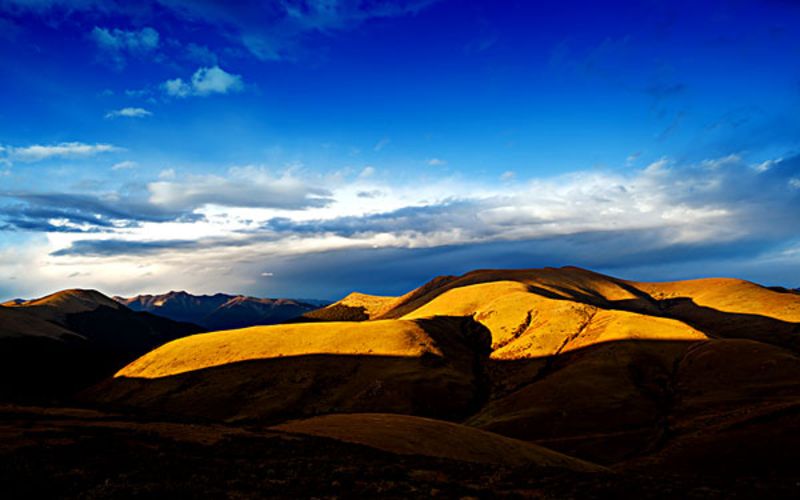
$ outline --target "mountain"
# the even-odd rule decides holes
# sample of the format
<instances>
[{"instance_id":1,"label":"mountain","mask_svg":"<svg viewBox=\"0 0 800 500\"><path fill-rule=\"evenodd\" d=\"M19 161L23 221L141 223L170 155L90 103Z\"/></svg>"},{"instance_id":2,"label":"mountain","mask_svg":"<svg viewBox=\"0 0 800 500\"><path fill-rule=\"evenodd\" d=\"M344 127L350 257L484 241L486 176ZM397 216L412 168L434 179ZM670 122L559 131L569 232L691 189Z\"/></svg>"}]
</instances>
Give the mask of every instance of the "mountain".
<instances>
[{"instance_id":1,"label":"mountain","mask_svg":"<svg viewBox=\"0 0 800 500\"><path fill-rule=\"evenodd\" d=\"M313 304L290 299L277 299L257 298L238 295L217 294L213 295L193 295L183 291L172 291L161 295L140 295L130 298L114 297L115 300L136 311L148 312L177 321L189 322L200 325L210 330L222 330L280 323L291 320L320 307L319 303Z\"/></svg>"},{"instance_id":2,"label":"mountain","mask_svg":"<svg viewBox=\"0 0 800 500\"><path fill-rule=\"evenodd\" d=\"M650 471L715 470L722 474L788 470L800 457L800 433L779 431L800 428L800 297L741 280L724 278L656 283L626 281L574 267L521 270L479 270L460 276L441 276L398 298L355 294L303 318L307 323L264 326L185 337L155 349L83 394L86 401L153 413L237 421L274 423L324 414L387 413L439 418L546 447L591 462Z\"/></svg>"},{"instance_id":3,"label":"mountain","mask_svg":"<svg viewBox=\"0 0 800 500\"><path fill-rule=\"evenodd\" d=\"M132 360L159 345L182 336L204 331L196 325L175 322L146 313L135 312L97 291L72 289L63 291L37 299L11 301L0 306L0 399L31 400L46 400L53 397L62 397L113 373Z\"/></svg>"}]
</instances>

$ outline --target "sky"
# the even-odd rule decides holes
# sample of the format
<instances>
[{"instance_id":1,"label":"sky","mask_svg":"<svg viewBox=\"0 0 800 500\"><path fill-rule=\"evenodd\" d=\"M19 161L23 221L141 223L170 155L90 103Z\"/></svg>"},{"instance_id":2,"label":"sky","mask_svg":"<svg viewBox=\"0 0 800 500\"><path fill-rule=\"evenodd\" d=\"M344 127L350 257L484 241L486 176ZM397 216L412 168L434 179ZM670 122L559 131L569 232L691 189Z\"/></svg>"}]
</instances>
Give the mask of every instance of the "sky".
<instances>
[{"instance_id":1,"label":"sky","mask_svg":"<svg viewBox=\"0 0 800 500\"><path fill-rule=\"evenodd\" d=\"M576 265L628 279L665 280L729 275L771 285L800 287L800 4L789 1L681 1L537 2L506 0L352 0L210 1L0 0L0 299L37 296L74 286L123 295L185 289L195 293L229 292L261 296L336 299L352 291L391 295L403 293L440 274L459 274L480 268L523 268Z\"/></svg>"}]
</instances>

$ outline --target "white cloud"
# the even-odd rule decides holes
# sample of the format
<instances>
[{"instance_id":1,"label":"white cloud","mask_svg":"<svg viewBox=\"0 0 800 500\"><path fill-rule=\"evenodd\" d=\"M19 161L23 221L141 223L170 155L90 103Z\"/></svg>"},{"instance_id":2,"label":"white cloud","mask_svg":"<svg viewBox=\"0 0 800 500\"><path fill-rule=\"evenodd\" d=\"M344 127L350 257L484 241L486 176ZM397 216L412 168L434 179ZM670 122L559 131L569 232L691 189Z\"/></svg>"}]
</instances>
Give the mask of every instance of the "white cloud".
<instances>
[{"instance_id":1,"label":"white cloud","mask_svg":"<svg viewBox=\"0 0 800 500\"><path fill-rule=\"evenodd\" d=\"M375 144L373 148L374 151L379 152L385 148L391 141L388 137L384 137Z\"/></svg>"},{"instance_id":2,"label":"white cloud","mask_svg":"<svg viewBox=\"0 0 800 500\"><path fill-rule=\"evenodd\" d=\"M278 176L272 175L264 168L248 166L231 168L226 177L215 175L193 175L177 180L174 173L148 185L150 203L171 210L191 210L209 205L233 207L247 207L278 208L292 210L328 205L328 190L312 186L288 172Z\"/></svg>"},{"instance_id":3,"label":"white cloud","mask_svg":"<svg viewBox=\"0 0 800 500\"><path fill-rule=\"evenodd\" d=\"M186 82L180 78L168 80L162 84L162 88L168 95L181 98L191 96L207 96L213 94L225 94L242 91L244 87L241 75L232 74L225 71L218 66L199 68L193 75L190 82Z\"/></svg>"},{"instance_id":4,"label":"white cloud","mask_svg":"<svg viewBox=\"0 0 800 500\"><path fill-rule=\"evenodd\" d=\"M191 94L192 90L190 86L184 82L181 78L174 79L168 80L162 84L164 91L169 95L176 97L185 97Z\"/></svg>"},{"instance_id":5,"label":"white cloud","mask_svg":"<svg viewBox=\"0 0 800 500\"><path fill-rule=\"evenodd\" d=\"M91 271L119 287L151 287L155 278L143 279L139 255L155 255L148 269L161 283L204 286L200 276L224 287L246 286L258 280L266 261L277 276L270 283L292 278L282 262L320 263L335 253L364 256L373 249L402 249L397 258L412 259L411 249L433 249L426 255L477 255L490 245L503 256L511 244L524 257L530 251L563 263L600 262L610 265L631 259L632 265L664 263L666 259L696 259L718 255L722 247L732 255L754 257L753 244L768 252L771 242L795 238L800 216L796 187L800 188L795 172L799 159L787 159L764 176L744 161L724 160L725 168L708 168L715 160L685 166L664 158L641 169L577 171L568 175L504 183L439 176L399 184L396 178L363 177L356 171L343 176L316 176L296 169L277 174L255 166L233 168L223 175L170 176L147 185L147 204L128 211L195 215L192 219L172 216L165 222L157 218L105 228L102 234L47 233L51 255L39 260L55 282L70 284L66 272ZM79 215L97 213L97 204L84 200L69 213L80 223ZM108 198L108 205L117 211L125 204ZM362 196L379 190L381 197Z\"/></svg>"},{"instance_id":6,"label":"white cloud","mask_svg":"<svg viewBox=\"0 0 800 500\"><path fill-rule=\"evenodd\" d=\"M93 156L97 154L118 151L123 149L113 145L101 143L89 144L78 142L64 142L52 145L33 145L25 147L6 147L8 157L12 160L27 162L34 162L54 158L80 158Z\"/></svg>"},{"instance_id":7,"label":"white cloud","mask_svg":"<svg viewBox=\"0 0 800 500\"><path fill-rule=\"evenodd\" d=\"M145 52L154 50L158 47L160 37L158 32L154 29L150 27L145 27L138 31L129 31L116 28L110 30L107 28L102 28L95 26L91 33L91 37L99 47L109 50L120 51L125 50L133 52Z\"/></svg>"},{"instance_id":8,"label":"white cloud","mask_svg":"<svg viewBox=\"0 0 800 500\"><path fill-rule=\"evenodd\" d=\"M753 167L757 172L761 173L767 171L782 161L782 158L776 159L769 159L757 164Z\"/></svg>"},{"instance_id":9,"label":"white cloud","mask_svg":"<svg viewBox=\"0 0 800 500\"><path fill-rule=\"evenodd\" d=\"M376 173L376 169L372 166L366 166L360 173L358 177L363 179L371 177Z\"/></svg>"},{"instance_id":10,"label":"white cloud","mask_svg":"<svg viewBox=\"0 0 800 500\"><path fill-rule=\"evenodd\" d=\"M161 171L159 174L159 179L164 180L170 180L175 179L176 175L176 174L175 170L170 168L171 169L166 169Z\"/></svg>"},{"instance_id":11,"label":"white cloud","mask_svg":"<svg viewBox=\"0 0 800 500\"><path fill-rule=\"evenodd\" d=\"M427 165L434 166L442 166L447 164L448 163L444 160L439 158L432 158L427 161Z\"/></svg>"},{"instance_id":12,"label":"white cloud","mask_svg":"<svg viewBox=\"0 0 800 500\"><path fill-rule=\"evenodd\" d=\"M512 180L515 176L515 172L511 171L504 171L500 176L500 180L504 181L508 181Z\"/></svg>"},{"instance_id":13,"label":"white cloud","mask_svg":"<svg viewBox=\"0 0 800 500\"><path fill-rule=\"evenodd\" d=\"M143 108L137 107L126 107L120 109L111 111L106 114L104 118L115 118L119 117L134 118L139 118L144 117L151 116L153 113Z\"/></svg>"},{"instance_id":14,"label":"white cloud","mask_svg":"<svg viewBox=\"0 0 800 500\"><path fill-rule=\"evenodd\" d=\"M626 158L626 165L628 166L632 166L641 155L641 152L635 152L631 154Z\"/></svg>"},{"instance_id":15,"label":"white cloud","mask_svg":"<svg viewBox=\"0 0 800 500\"><path fill-rule=\"evenodd\" d=\"M119 162L114 164L111 168L116 171L119 170L133 169L137 167L138 163L134 161L131 161L127 160L125 161Z\"/></svg>"},{"instance_id":16,"label":"white cloud","mask_svg":"<svg viewBox=\"0 0 800 500\"><path fill-rule=\"evenodd\" d=\"M125 65L125 55L131 54L140 56L146 54L154 52L158 48L160 39L159 33L154 29L150 27L145 27L140 30L124 30L116 28L112 29L96 27L90 33L90 37L101 50L120 68Z\"/></svg>"}]
</instances>

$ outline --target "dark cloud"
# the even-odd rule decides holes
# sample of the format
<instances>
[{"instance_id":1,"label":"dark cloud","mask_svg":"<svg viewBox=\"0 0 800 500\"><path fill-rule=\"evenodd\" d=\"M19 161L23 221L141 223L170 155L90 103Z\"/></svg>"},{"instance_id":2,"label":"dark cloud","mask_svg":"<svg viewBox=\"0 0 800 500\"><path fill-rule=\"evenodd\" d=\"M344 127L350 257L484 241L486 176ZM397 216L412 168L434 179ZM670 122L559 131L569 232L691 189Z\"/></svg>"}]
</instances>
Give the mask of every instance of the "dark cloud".
<instances>
[{"instance_id":1,"label":"dark cloud","mask_svg":"<svg viewBox=\"0 0 800 500\"><path fill-rule=\"evenodd\" d=\"M416 207L406 207L393 211L363 216L351 216L332 219L297 222L287 218L273 218L265 223L264 229L280 233L288 233L309 235L330 233L346 237L378 233L400 233L410 231L418 233L431 233L443 230L449 227L463 227L478 224L475 214L482 203L470 200L463 200Z\"/></svg>"},{"instance_id":2,"label":"dark cloud","mask_svg":"<svg viewBox=\"0 0 800 500\"><path fill-rule=\"evenodd\" d=\"M784 276L764 274L774 268L774 262L761 258L778 244L774 241L739 241L734 243L664 244L664 232L657 230L640 231L592 232L522 241L453 245L431 248L352 249L294 256L285 258L266 257L259 265L267 265L275 272L268 282L250 291L255 294L297 294L337 300L352 291L386 295L399 295L421 285L437 275L448 274L459 275L476 269L493 268L538 268L548 266L576 265L631 279L685 279L713 276L762 277L769 276L770 282L794 286L800 282L800 263L781 266ZM251 272L255 275L258 267L254 265Z\"/></svg>"},{"instance_id":3,"label":"dark cloud","mask_svg":"<svg viewBox=\"0 0 800 500\"><path fill-rule=\"evenodd\" d=\"M0 203L0 223L8 230L14 229L28 231L53 232L93 232L135 226L143 222L161 222L176 221L189 222L201 220L204 216L186 211L164 209L137 198L113 196L102 197L94 195L59 193L10 192L0 192L0 201L7 200L6 204Z\"/></svg>"},{"instance_id":4,"label":"dark cloud","mask_svg":"<svg viewBox=\"0 0 800 500\"><path fill-rule=\"evenodd\" d=\"M151 242L130 241L114 239L106 240L83 240L74 242L71 246L52 253L53 256L85 256L100 257L126 255L131 256L141 256L154 254L169 250L185 250L197 247L197 242L188 240L163 240Z\"/></svg>"}]
</instances>

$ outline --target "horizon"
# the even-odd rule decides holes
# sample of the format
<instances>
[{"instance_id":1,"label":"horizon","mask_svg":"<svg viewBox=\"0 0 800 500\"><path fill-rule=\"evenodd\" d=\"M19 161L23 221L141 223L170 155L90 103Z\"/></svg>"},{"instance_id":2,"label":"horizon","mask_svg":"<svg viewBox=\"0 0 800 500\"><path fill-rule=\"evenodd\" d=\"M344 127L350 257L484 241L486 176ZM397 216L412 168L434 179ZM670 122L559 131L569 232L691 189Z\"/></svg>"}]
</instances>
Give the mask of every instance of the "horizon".
<instances>
[{"instance_id":1,"label":"horizon","mask_svg":"<svg viewBox=\"0 0 800 500\"><path fill-rule=\"evenodd\" d=\"M146 291L125 296L106 292L95 288L67 288L69 289L58 290L41 296L29 297L10 297L6 298L0 297L0 303L18 300L32 300L39 299L62 292L71 290L82 291L91 291L98 292L112 299L128 299L138 297L151 297L182 293L197 297L212 297L216 295L224 295L234 297L243 297L273 299L284 299L301 301L305 300L335 302L341 300L352 293L363 293L367 295L380 295L361 290L352 290L343 295L335 297L300 297L256 296L228 291L220 291L212 293L199 293L184 289L173 289L166 291ZM644 282L630 277L606 275L593 270L570 265L562 266L548 266L544 268L561 269L575 268L586 271L607 276L625 281ZM398 297L405 293L422 286L444 275L436 275L419 283L410 289L391 296ZM800 287L787 286L776 284L752 282L765 288L778 287L783 287L790 291L795 290L800 291ZM687 280L698 279L738 279L730 276L708 276L699 278L687 278ZM523 271L536 271L543 268L511 268L502 270ZM500 269L475 269L468 272L475 272L501 270ZM653 280L654 283L662 282L667 283L679 280Z\"/></svg>"},{"instance_id":2,"label":"horizon","mask_svg":"<svg viewBox=\"0 0 800 500\"><path fill-rule=\"evenodd\" d=\"M115 297L184 289L193 293L335 300L353 291L398 296L441 274L458 275L481 268L535 268L573 265L628 280L655 281L719 277L744 279L768 286L800 287L800 33L800 6L785 2L612 2L601 6L573 0L557 5L436 0L239 3L145 1L132 6L116 1L0 0L0 211L0 300L40 297L62 289L89 288Z\"/></svg>"}]
</instances>

